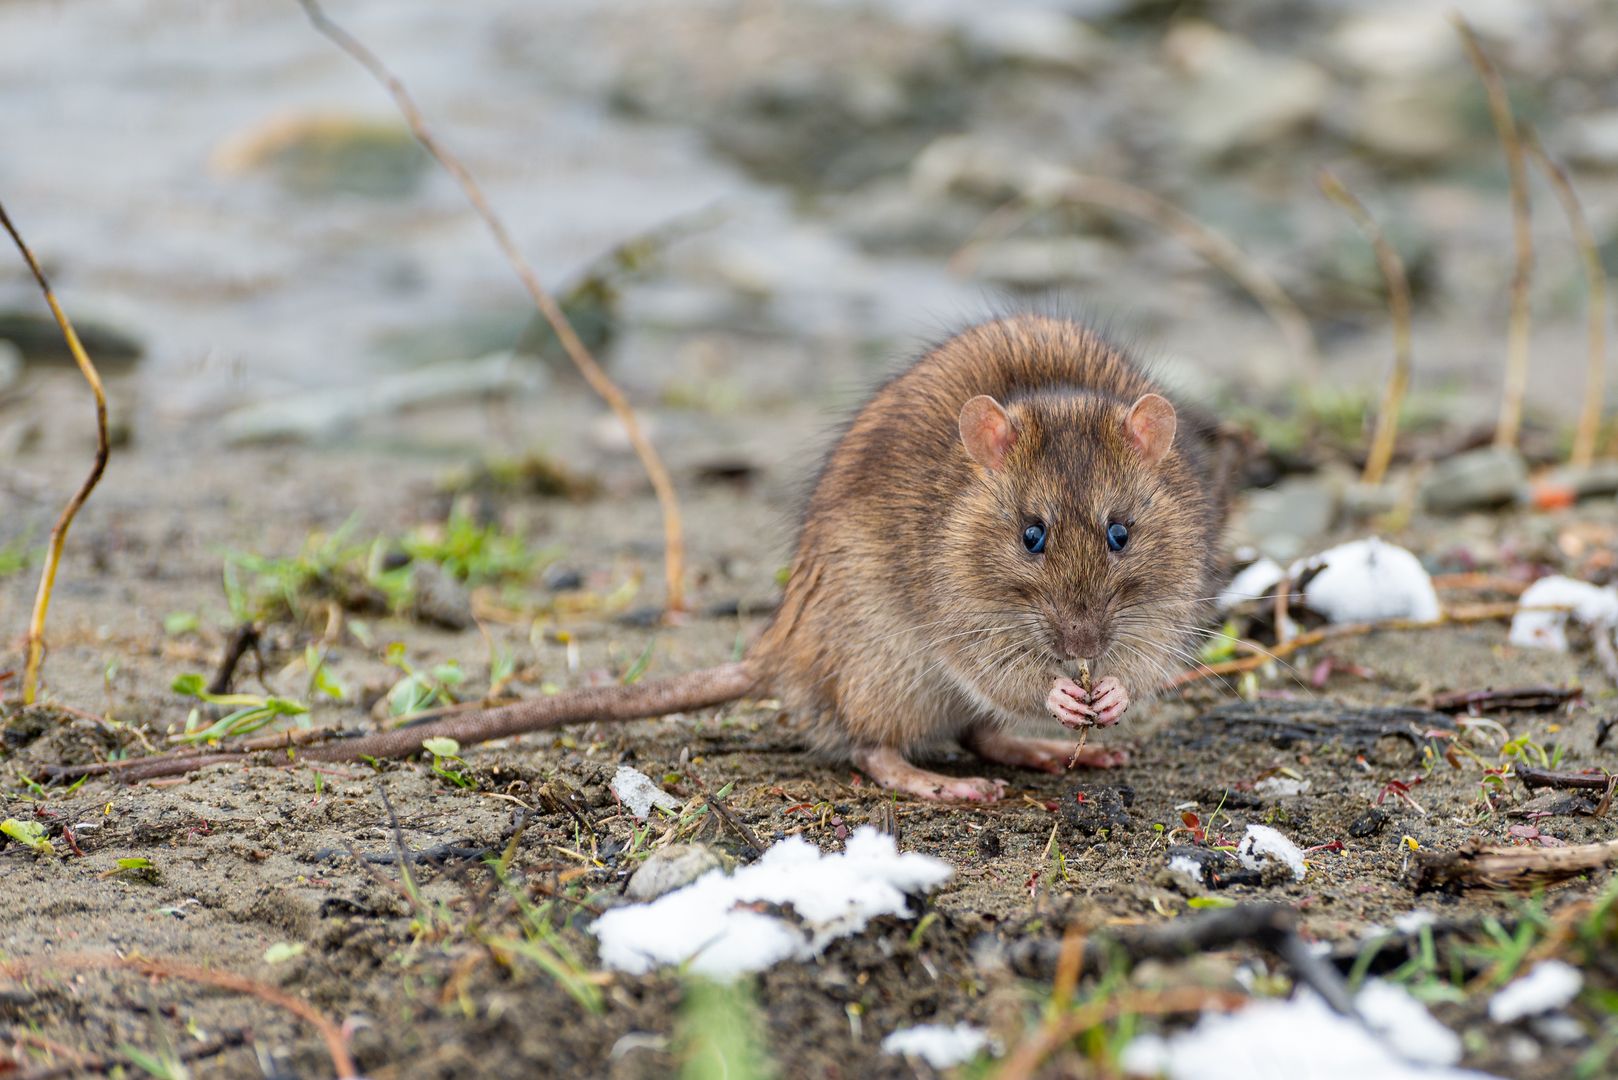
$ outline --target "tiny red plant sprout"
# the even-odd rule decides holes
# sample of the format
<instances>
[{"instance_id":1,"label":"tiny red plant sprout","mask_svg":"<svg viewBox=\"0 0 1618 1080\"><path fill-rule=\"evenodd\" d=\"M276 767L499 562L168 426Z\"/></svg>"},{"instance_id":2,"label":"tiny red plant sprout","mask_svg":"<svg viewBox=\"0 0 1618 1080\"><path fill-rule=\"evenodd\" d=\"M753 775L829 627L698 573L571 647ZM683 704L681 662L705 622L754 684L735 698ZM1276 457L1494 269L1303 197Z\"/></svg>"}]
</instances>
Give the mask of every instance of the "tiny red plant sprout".
<instances>
[{"instance_id":1,"label":"tiny red plant sprout","mask_svg":"<svg viewBox=\"0 0 1618 1080\"><path fill-rule=\"evenodd\" d=\"M1087 797L1086 793L1082 791L1077 791L1074 796L1075 802L1081 805L1087 804Z\"/></svg>"},{"instance_id":2,"label":"tiny red plant sprout","mask_svg":"<svg viewBox=\"0 0 1618 1080\"><path fill-rule=\"evenodd\" d=\"M1035 868L1031 872L1025 882L1025 887L1031 899L1035 898L1037 895L1041 872L1039 868Z\"/></svg>"},{"instance_id":3,"label":"tiny red plant sprout","mask_svg":"<svg viewBox=\"0 0 1618 1080\"><path fill-rule=\"evenodd\" d=\"M1310 847L1304 850L1304 854L1308 856L1318 852L1331 852L1335 853L1345 850L1345 846L1340 839L1334 839L1328 842Z\"/></svg>"},{"instance_id":4,"label":"tiny red plant sprout","mask_svg":"<svg viewBox=\"0 0 1618 1080\"><path fill-rule=\"evenodd\" d=\"M1206 834L1197 815L1188 811L1181 814L1182 822L1191 833L1195 841L1200 844L1206 842Z\"/></svg>"}]
</instances>

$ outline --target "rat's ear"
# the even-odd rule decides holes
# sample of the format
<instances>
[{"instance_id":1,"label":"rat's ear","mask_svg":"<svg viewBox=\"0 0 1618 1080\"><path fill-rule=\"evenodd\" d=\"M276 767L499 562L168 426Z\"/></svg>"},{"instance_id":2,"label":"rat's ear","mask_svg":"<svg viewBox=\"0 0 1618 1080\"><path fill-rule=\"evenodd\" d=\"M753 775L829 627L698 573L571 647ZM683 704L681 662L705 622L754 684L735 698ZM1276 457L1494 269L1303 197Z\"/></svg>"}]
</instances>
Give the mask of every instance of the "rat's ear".
<instances>
[{"instance_id":1,"label":"rat's ear","mask_svg":"<svg viewBox=\"0 0 1618 1080\"><path fill-rule=\"evenodd\" d=\"M962 442L969 456L982 467L992 471L1000 468L1016 440L1017 434L1010 418L1002 405L991 396L979 395L966 402L959 415L959 429Z\"/></svg>"},{"instance_id":2,"label":"rat's ear","mask_svg":"<svg viewBox=\"0 0 1618 1080\"><path fill-rule=\"evenodd\" d=\"M1171 448L1177 427L1177 417L1173 406L1166 398L1154 393L1146 393L1131 406L1126 422L1126 428L1133 443L1148 466L1154 466L1165 457Z\"/></svg>"}]
</instances>

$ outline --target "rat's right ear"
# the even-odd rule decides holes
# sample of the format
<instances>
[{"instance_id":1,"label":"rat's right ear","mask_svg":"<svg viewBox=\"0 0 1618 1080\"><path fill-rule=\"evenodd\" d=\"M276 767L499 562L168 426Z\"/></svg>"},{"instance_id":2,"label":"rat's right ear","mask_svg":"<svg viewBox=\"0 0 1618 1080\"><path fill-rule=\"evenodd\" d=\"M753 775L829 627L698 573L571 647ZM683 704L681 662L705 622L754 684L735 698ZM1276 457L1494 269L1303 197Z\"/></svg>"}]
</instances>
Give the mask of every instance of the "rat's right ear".
<instances>
[{"instance_id":1,"label":"rat's right ear","mask_svg":"<svg viewBox=\"0 0 1618 1080\"><path fill-rule=\"evenodd\" d=\"M1003 406L991 396L979 395L966 402L959 416L959 430L965 450L972 459L986 469L993 471L1000 468L1015 442L1017 434L1010 418Z\"/></svg>"}]
</instances>

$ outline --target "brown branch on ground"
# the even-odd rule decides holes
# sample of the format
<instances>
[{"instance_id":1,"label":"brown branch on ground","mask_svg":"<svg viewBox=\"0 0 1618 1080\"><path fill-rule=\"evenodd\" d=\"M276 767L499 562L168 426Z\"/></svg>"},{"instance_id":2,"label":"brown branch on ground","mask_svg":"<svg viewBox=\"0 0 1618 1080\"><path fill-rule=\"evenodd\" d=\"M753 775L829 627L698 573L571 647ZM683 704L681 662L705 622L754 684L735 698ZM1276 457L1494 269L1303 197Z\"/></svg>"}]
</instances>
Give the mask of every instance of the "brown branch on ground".
<instances>
[{"instance_id":1,"label":"brown branch on ground","mask_svg":"<svg viewBox=\"0 0 1618 1080\"><path fill-rule=\"evenodd\" d=\"M482 220L568 355L585 380L616 414L645 470L659 502L664 525L667 614L674 618L684 611L684 542L680 511L672 480L659 454L648 439L627 399L585 346L558 303L545 288L499 216L493 210L476 179L459 158L438 141L405 85L368 47L328 17L316 0L298 0L313 26L368 71L390 93L418 142L453 176Z\"/></svg>"},{"instance_id":2,"label":"brown branch on ground","mask_svg":"<svg viewBox=\"0 0 1618 1080\"><path fill-rule=\"evenodd\" d=\"M91 470L62 511L52 528L28 632L22 698L23 704L32 704L37 697L39 675L44 653L46 617L68 531L76 515L96 486L106 467L110 453L106 396L98 373L36 259L1 204L0 224L10 236L29 269L56 321L68 348L95 397L97 430L97 451Z\"/></svg>"},{"instance_id":3,"label":"brown branch on ground","mask_svg":"<svg viewBox=\"0 0 1618 1080\"><path fill-rule=\"evenodd\" d=\"M1330 171L1322 169L1317 177L1319 185L1326 196L1345 209L1370 242L1387 289L1394 348L1394 362L1384 389L1371 445L1361 479L1368 486L1382 483L1394 451L1400 412L1410 382L1412 367L1411 296L1408 279L1401 258L1366 207Z\"/></svg>"},{"instance_id":4,"label":"brown branch on ground","mask_svg":"<svg viewBox=\"0 0 1618 1080\"><path fill-rule=\"evenodd\" d=\"M1533 248L1525 156L1504 81L1465 19L1457 13L1451 16L1470 61L1484 86L1493 122L1506 156L1510 186L1515 258L1510 293L1506 378L1494 445L1514 449L1519 440L1528 375L1531 276L1533 265Z\"/></svg>"},{"instance_id":5,"label":"brown branch on ground","mask_svg":"<svg viewBox=\"0 0 1618 1080\"><path fill-rule=\"evenodd\" d=\"M135 972L152 978L184 981L250 995L290 1013L309 1024L321 1036L338 1078L355 1078L359 1075L340 1028L307 1002L280 989L228 971L133 955L125 956L108 953L60 953L42 957L13 957L0 960L0 972L15 980L50 971L92 971L112 969Z\"/></svg>"},{"instance_id":6,"label":"brown branch on ground","mask_svg":"<svg viewBox=\"0 0 1618 1080\"><path fill-rule=\"evenodd\" d=\"M1484 709L1534 711L1546 711L1558 708L1581 697L1583 692L1581 687L1528 686L1524 687L1443 693L1434 696L1431 708L1439 712L1473 712Z\"/></svg>"},{"instance_id":7,"label":"brown branch on ground","mask_svg":"<svg viewBox=\"0 0 1618 1080\"><path fill-rule=\"evenodd\" d=\"M1566 773L1519 765L1512 772L1529 789L1545 787L1559 789L1576 789L1606 791L1611 783L1614 774Z\"/></svg>"},{"instance_id":8,"label":"brown branch on ground","mask_svg":"<svg viewBox=\"0 0 1618 1080\"><path fill-rule=\"evenodd\" d=\"M1481 572L1464 572L1460 573L1433 575L1432 582L1438 592L1455 591L1475 591L1496 592L1516 596L1525 591L1530 583L1496 574Z\"/></svg>"},{"instance_id":9,"label":"brown branch on ground","mask_svg":"<svg viewBox=\"0 0 1618 1080\"><path fill-rule=\"evenodd\" d=\"M1618 860L1618 840L1592 844L1549 848L1491 847L1473 840L1453 852L1417 851L1413 883L1417 893L1435 890L1459 891L1475 887L1526 891L1605 867Z\"/></svg>"},{"instance_id":10,"label":"brown branch on ground","mask_svg":"<svg viewBox=\"0 0 1618 1080\"><path fill-rule=\"evenodd\" d=\"M1565 169L1545 151L1535 132L1525 127L1527 149L1548 179L1562 207L1581 258L1587 289L1587 369L1583 399L1569 461L1576 468L1588 468L1594 459L1604 401L1607 360L1606 328L1607 277L1596 242L1583 212L1580 200ZM1612 449L1618 450L1618 436Z\"/></svg>"},{"instance_id":11,"label":"brown branch on ground","mask_svg":"<svg viewBox=\"0 0 1618 1080\"><path fill-rule=\"evenodd\" d=\"M975 236L951 257L950 268L960 274L971 266L970 254L995 234L1011 231L1022 218L1009 210L1021 202L1037 208L1043 203L1069 202L1092 205L1143 220L1176 238L1235 281L1260 305L1279 331L1306 375L1318 374L1320 363L1319 346L1307 317L1282 286L1237 245L1170 202L1142 188L1113 178L1075 173L1067 178L1054 195L1046 197L1019 196L987 217Z\"/></svg>"},{"instance_id":12,"label":"brown branch on ground","mask_svg":"<svg viewBox=\"0 0 1618 1080\"><path fill-rule=\"evenodd\" d=\"M1508 619L1521 609L1516 603L1496 603L1451 609L1436 621L1397 619L1368 623L1337 624L1320 627L1278 644L1267 653L1200 667L1183 672L1171 679L1163 686L1163 690L1171 690L1204 678L1244 673L1255 670L1274 660L1278 660L1299 650L1325 641L1364 635L1381 631L1410 631L1434 629L1445 626Z\"/></svg>"}]
</instances>

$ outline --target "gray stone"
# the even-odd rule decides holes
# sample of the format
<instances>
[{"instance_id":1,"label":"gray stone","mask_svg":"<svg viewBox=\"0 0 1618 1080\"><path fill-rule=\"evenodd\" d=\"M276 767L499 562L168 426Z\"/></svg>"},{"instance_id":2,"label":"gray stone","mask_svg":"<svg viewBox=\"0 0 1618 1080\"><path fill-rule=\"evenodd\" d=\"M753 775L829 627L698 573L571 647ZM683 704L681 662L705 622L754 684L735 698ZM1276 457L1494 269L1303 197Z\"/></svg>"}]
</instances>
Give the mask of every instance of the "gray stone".
<instances>
[{"instance_id":1,"label":"gray stone","mask_svg":"<svg viewBox=\"0 0 1618 1080\"><path fill-rule=\"evenodd\" d=\"M1388 482L1372 485L1356 481L1345 486L1342 495L1342 504L1345 515L1360 519L1373 517L1391 512L1400 504L1402 494L1398 486Z\"/></svg>"},{"instance_id":2,"label":"gray stone","mask_svg":"<svg viewBox=\"0 0 1618 1080\"><path fill-rule=\"evenodd\" d=\"M421 621L455 631L471 628L475 621L468 592L437 563L418 560L412 564L411 577L414 616Z\"/></svg>"},{"instance_id":3,"label":"gray stone","mask_svg":"<svg viewBox=\"0 0 1618 1080\"><path fill-rule=\"evenodd\" d=\"M1516 450L1492 446L1459 454L1439 462L1424 477L1421 487L1422 503L1427 510L1438 513L1457 513L1526 503L1529 492L1527 465Z\"/></svg>"},{"instance_id":4,"label":"gray stone","mask_svg":"<svg viewBox=\"0 0 1618 1080\"><path fill-rule=\"evenodd\" d=\"M1325 72L1305 60L1261 52L1244 41L1205 24L1192 23L1173 30L1165 48L1189 78L1185 93L1179 99L1176 123L1184 145L1200 157L1217 161L1245 148L1269 144L1315 121L1325 105L1331 84Z\"/></svg>"},{"instance_id":5,"label":"gray stone","mask_svg":"<svg viewBox=\"0 0 1618 1080\"><path fill-rule=\"evenodd\" d=\"M1311 542L1329 531L1336 514L1338 501L1331 483L1316 477L1293 477L1270 488L1251 491L1232 528L1233 542L1247 544L1282 563L1286 563L1304 554Z\"/></svg>"},{"instance_id":6,"label":"gray stone","mask_svg":"<svg viewBox=\"0 0 1618 1080\"><path fill-rule=\"evenodd\" d=\"M316 441L338 435L362 420L422 406L468 400L491 395L512 395L539 390L545 383L544 373L535 363L522 361L507 352L472 360L441 363L407 372L381 376L359 387L296 394L239 408L225 415L221 422L225 442L234 445L280 442Z\"/></svg>"},{"instance_id":7,"label":"gray stone","mask_svg":"<svg viewBox=\"0 0 1618 1080\"><path fill-rule=\"evenodd\" d=\"M1368 151L1384 158L1407 163L1437 162L1450 159L1466 145L1468 134L1464 112L1466 87L1451 76L1403 80L1385 79L1368 82L1348 117L1345 134Z\"/></svg>"},{"instance_id":8,"label":"gray stone","mask_svg":"<svg viewBox=\"0 0 1618 1080\"><path fill-rule=\"evenodd\" d=\"M1570 488L1580 499L1618 494L1618 461L1599 460L1584 468L1576 468L1570 465L1560 467L1543 476L1543 481L1552 486Z\"/></svg>"},{"instance_id":9,"label":"gray stone","mask_svg":"<svg viewBox=\"0 0 1618 1080\"><path fill-rule=\"evenodd\" d=\"M656 851L641 864L631 877L626 890L629 899L639 902L647 902L690 884L711 870L726 868L726 858L719 852L705 844L671 845Z\"/></svg>"},{"instance_id":10,"label":"gray stone","mask_svg":"<svg viewBox=\"0 0 1618 1080\"><path fill-rule=\"evenodd\" d=\"M1565 124L1560 142L1565 146L1565 153L1569 160L1580 165L1607 169L1618 168L1618 109L1610 109L1575 117Z\"/></svg>"},{"instance_id":11,"label":"gray stone","mask_svg":"<svg viewBox=\"0 0 1618 1080\"><path fill-rule=\"evenodd\" d=\"M393 120L376 120L364 117L303 114L275 117L230 139L215 153L213 167L227 176L267 169L285 189L306 198L348 194L381 199L399 199L416 193L432 162L405 125Z\"/></svg>"}]
</instances>

